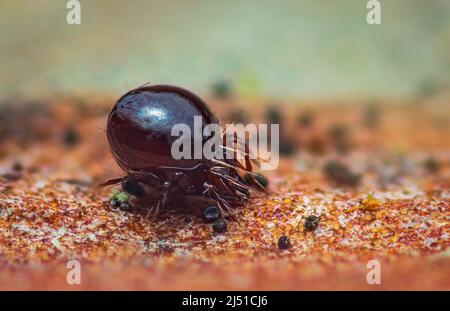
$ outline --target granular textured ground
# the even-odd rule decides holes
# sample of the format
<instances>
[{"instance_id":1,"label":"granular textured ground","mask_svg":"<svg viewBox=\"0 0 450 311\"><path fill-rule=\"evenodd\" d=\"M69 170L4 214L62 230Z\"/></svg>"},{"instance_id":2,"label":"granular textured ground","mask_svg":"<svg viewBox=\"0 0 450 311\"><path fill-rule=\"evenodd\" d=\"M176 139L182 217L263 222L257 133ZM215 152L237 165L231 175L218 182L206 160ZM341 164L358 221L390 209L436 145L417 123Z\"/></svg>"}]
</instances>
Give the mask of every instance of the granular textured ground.
<instances>
[{"instance_id":1,"label":"granular textured ground","mask_svg":"<svg viewBox=\"0 0 450 311\"><path fill-rule=\"evenodd\" d=\"M105 136L106 115L114 100L107 98L87 104L73 99L59 99L46 103L33 103L26 105L4 105L0 109L0 289L174 289L178 290L221 289L441 289L450 290L449 224L450 216L450 112L448 106L432 107L415 103L396 105L381 105L376 125L358 105L313 105L279 104L283 117L281 138L295 145L295 153L281 158L278 170L266 173L270 184L267 194L256 193L244 208L237 210L237 221L229 220L227 233L218 234L196 213L187 208L163 213L158 220L112 208L109 203L112 188L98 188L99 183L123 174L111 158ZM328 174L324 167L332 161L339 162L359 178L353 186ZM75 258L81 262L81 285L68 285L66 262ZM264 101L241 106L250 123L264 120ZM369 270L366 265L372 258L380 261L382 284L370 286L365 279ZM212 102L212 108L224 119L232 109L239 110L240 101ZM307 216L318 216L318 227L304 228ZM291 247L283 250L277 247L281 235L288 236ZM298 124L296 117L307 113L312 119L306 124ZM331 130L337 126L345 127L345 131Z\"/></svg>"}]
</instances>

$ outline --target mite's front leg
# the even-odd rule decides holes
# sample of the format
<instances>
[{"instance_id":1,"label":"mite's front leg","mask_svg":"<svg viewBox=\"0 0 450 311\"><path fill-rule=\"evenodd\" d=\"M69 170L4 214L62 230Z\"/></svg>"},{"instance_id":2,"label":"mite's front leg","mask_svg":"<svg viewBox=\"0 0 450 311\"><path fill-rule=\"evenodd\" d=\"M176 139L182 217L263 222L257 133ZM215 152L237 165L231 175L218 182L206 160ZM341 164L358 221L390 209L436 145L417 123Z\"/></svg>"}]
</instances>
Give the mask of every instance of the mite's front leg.
<instances>
[{"instance_id":1,"label":"mite's front leg","mask_svg":"<svg viewBox=\"0 0 450 311\"><path fill-rule=\"evenodd\" d=\"M168 196L169 192L174 191L173 186L172 188L172 183L168 181L164 182L163 182L159 188L155 188L151 189L154 191L157 190L157 192L152 192L152 198L156 197L146 216L147 219L150 215L152 215L153 218L157 218L159 215L162 208L165 208L168 202Z\"/></svg>"}]
</instances>

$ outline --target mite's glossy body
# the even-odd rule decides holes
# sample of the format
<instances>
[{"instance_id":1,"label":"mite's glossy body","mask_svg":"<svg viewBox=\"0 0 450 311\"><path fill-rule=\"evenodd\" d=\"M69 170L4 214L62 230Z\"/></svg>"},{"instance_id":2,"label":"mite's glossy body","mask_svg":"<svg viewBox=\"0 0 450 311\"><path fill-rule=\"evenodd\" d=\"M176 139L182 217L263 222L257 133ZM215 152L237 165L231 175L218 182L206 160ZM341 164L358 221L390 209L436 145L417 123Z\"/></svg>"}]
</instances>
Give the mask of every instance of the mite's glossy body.
<instances>
[{"instance_id":1,"label":"mite's glossy body","mask_svg":"<svg viewBox=\"0 0 450 311\"><path fill-rule=\"evenodd\" d=\"M140 199L141 206L156 214L170 202L174 202L178 205L188 202L193 198L201 199L205 201L214 201L224 214L230 215L231 208L242 205L250 196L249 187L253 182L243 178L243 174L251 172L250 161L245 167L234 160L174 159L171 154L172 143L178 138L171 135L172 126L182 123L192 128L194 123L194 116L202 116L203 126L213 123L218 123L217 119L204 102L194 94L182 88L166 85L154 85L141 87L130 91L121 97L112 109L108 118L107 131L107 136L111 151L120 167L127 172L126 176L110 181L104 184L113 184L121 182L125 191Z\"/></svg>"}]
</instances>

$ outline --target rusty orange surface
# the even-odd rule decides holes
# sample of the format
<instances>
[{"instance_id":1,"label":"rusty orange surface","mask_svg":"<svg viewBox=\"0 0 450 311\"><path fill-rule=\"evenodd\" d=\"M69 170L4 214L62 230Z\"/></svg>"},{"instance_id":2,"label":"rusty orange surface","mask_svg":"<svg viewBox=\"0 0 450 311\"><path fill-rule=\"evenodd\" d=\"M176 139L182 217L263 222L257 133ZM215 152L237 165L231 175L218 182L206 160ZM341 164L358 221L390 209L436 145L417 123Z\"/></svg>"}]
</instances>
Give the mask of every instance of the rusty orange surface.
<instances>
[{"instance_id":1,"label":"rusty orange surface","mask_svg":"<svg viewBox=\"0 0 450 311\"><path fill-rule=\"evenodd\" d=\"M0 289L138 289L163 290L272 289L277 290L342 289L431 289L450 290L449 224L450 214L450 142L449 107L432 107L411 103L381 106L380 122L374 129L366 126L362 106L348 105L309 105L279 104L285 116L282 134L297 146L297 152L289 157L282 157L279 169L267 174L271 186L267 194L258 194L243 208L237 211L237 221L230 220L226 234L214 234L209 223L205 225L194 208L167 212L157 220L109 208L110 188L97 188L98 183L122 174L109 153L104 131L107 111L114 101L108 98L86 105L70 99L54 99L41 110L25 113L29 108L22 108L0 127ZM356 188L340 185L328 179L322 167L331 159L338 159L363 176ZM336 124L344 124L352 131L349 140L351 148L344 153L336 151L329 129ZM67 285L66 261L77 258L81 264L81 285ZM369 285L366 280L368 260L380 260L382 285ZM230 110L239 110L242 103L236 99L232 101L213 101L213 109L224 119ZM244 111L254 123L263 119L265 105L262 100L246 105ZM304 220L309 215L321 216L319 226L312 232L304 229ZM312 125L300 127L296 120L298 113L310 113L313 117ZM76 132L80 140L70 145L61 142L69 127ZM276 247L280 235L288 236L292 245L291 249L282 251ZM424 164L431 156L439 167L432 170Z\"/></svg>"}]
</instances>

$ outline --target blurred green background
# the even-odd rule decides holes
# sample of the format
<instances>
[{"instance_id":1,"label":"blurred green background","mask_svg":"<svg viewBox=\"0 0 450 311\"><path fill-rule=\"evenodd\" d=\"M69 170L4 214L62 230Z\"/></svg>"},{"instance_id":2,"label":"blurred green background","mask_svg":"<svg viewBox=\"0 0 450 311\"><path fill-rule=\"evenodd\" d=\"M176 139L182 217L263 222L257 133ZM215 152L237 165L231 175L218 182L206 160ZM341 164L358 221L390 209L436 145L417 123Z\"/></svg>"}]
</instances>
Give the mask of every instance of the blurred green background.
<instances>
[{"instance_id":1,"label":"blurred green background","mask_svg":"<svg viewBox=\"0 0 450 311\"><path fill-rule=\"evenodd\" d=\"M408 95L424 88L448 87L450 80L450 0L382 0L382 24L378 26L366 24L366 0L275 0L229 1L201 0L186 1L102 0L80 0L82 7L82 25L67 25L66 20L66 0L1 0L0 5L0 98L18 95L28 97L65 93L85 93L93 92L117 94L146 82L179 84L199 92L206 92L212 83L219 79L227 79L233 82L239 95L296 97L301 96Z\"/></svg>"}]
</instances>

